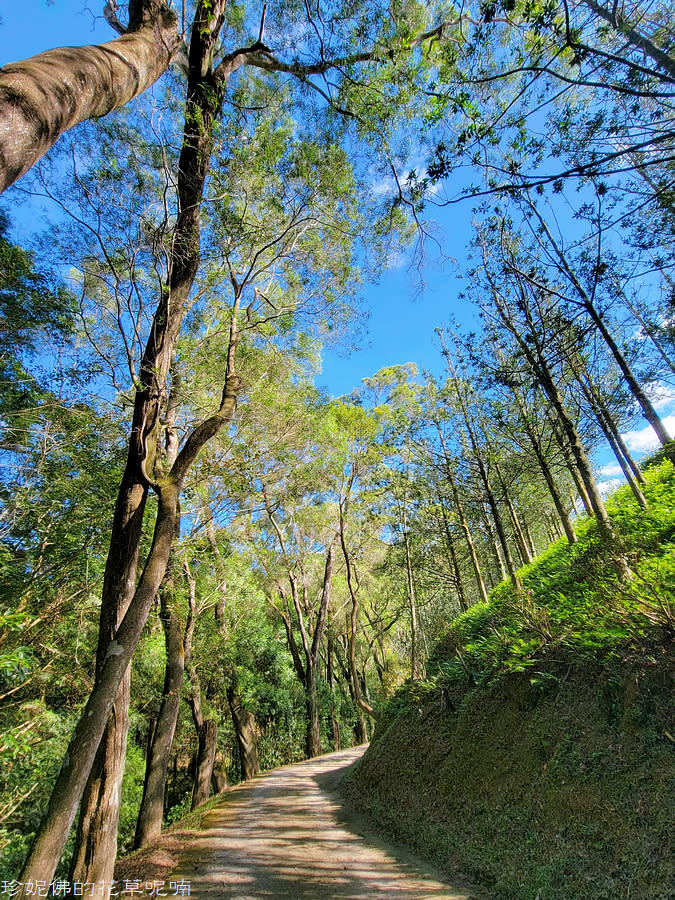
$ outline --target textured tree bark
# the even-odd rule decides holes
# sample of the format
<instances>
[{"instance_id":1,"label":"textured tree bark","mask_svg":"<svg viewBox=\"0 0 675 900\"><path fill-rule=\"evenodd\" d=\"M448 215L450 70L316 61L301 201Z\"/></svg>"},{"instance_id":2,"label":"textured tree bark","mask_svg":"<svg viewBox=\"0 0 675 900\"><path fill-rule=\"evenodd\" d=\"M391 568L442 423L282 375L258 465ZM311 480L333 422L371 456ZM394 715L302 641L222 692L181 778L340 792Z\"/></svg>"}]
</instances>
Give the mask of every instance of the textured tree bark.
<instances>
[{"instance_id":1,"label":"textured tree bark","mask_svg":"<svg viewBox=\"0 0 675 900\"><path fill-rule=\"evenodd\" d=\"M166 384L175 343L200 260L200 206L213 144L212 124L220 108L228 69L224 72L222 81L214 85L213 73L203 76L203 63L211 58L212 43L217 36L223 18L208 19L212 30L204 28L203 9L195 15L192 34L184 131L177 177L179 209L171 252L168 290L161 291L140 367L139 386L136 391L127 465L118 496L104 583L99 634L98 659L105 658L110 644L134 594L138 551L148 483L159 455L160 417L166 398ZM105 750L97 755L83 798L75 852L78 880L93 881L93 873L108 873L103 880L107 885L111 882L116 852L112 839L119 814L119 792L115 787L123 772L124 754L121 749L126 742L128 699L122 693L116 701L116 714L109 717L104 742ZM137 0L130 5L130 23L139 28L152 12L164 5L162 0ZM209 437L197 428L190 440L205 443ZM106 810L107 827L102 831L100 810Z\"/></svg>"},{"instance_id":2,"label":"textured tree bark","mask_svg":"<svg viewBox=\"0 0 675 900\"><path fill-rule=\"evenodd\" d=\"M217 745L217 725L213 719L205 719L199 730L199 741L191 807L193 810L207 801L209 797Z\"/></svg>"},{"instance_id":3,"label":"textured tree bark","mask_svg":"<svg viewBox=\"0 0 675 900\"><path fill-rule=\"evenodd\" d=\"M70 881L108 885L112 880L117 850L117 837L120 801L126 753L130 688L130 666L124 674L109 717L109 724L104 733L81 802L75 846L70 868Z\"/></svg>"},{"instance_id":4,"label":"textured tree bark","mask_svg":"<svg viewBox=\"0 0 675 900\"><path fill-rule=\"evenodd\" d=\"M239 749L242 780L248 780L259 774L261 770L257 748L257 737L254 716L244 708L241 699L231 686L227 688L227 696Z\"/></svg>"},{"instance_id":5,"label":"textured tree bark","mask_svg":"<svg viewBox=\"0 0 675 900\"><path fill-rule=\"evenodd\" d=\"M160 616L164 630L166 651L166 664L162 700L147 759L144 789L136 827L134 847L139 848L150 842L161 833L162 826L166 780L172 743L178 718L184 671L184 652L182 626L172 606L171 585L166 583L160 592Z\"/></svg>"},{"instance_id":6,"label":"textured tree bark","mask_svg":"<svg viewBox=\"0 0 675 900\"><path fill-rule=\"evenodd\" d=\"M106 726L107 719L165 572L173 537L178 498L178 489L174 482L170 481L158 489L158 509L152 546L134 597L97 672L94 686L75 729L51 795L48 807L21 876L21 882L24 887L20 896L30 896L26 886L37 881L51 882L73 821Z\"/></svg>"},{"instance_id":7,"label":"textured tree bark","mask_svg":"<svg viewBox=\"0 0 675 900\"><path fill-rule=\"evenodd\" d=\"M313 666L307 666L306 671L305 698L306 702L307 727L305 747L306 757L310 759L321 754L322 750L321 743L319 712L317 694L317 681L315 672Z\"/></svg>"},{"instance_id":8,"label":"textured tree bark","mask_svg":"<svg viewBox=\"0 0 675 900\"><path fill-rule=\"evenodd\" d=\"M164 0L133 0L130 4L130 26L126 33L112 41L98 46L68 47L50 50L23 61L9 64L0 69L0 192L20 178L57 140L64 132L86 119L103 116L128 102L151 86L167 69L180 45L177 16Z\"/></svg>"},{"instance_id":9,"label":"textured tree bark","mask_svg":"<svg viewBox=\"0 0 675 900\"><path fill-rule=\"evenodd\" d=\"M225 760L222 752L217 749L216 752L212 774L212 786L214 793L221 793L227 788L229 783L226 771Z\"/></svg>"}]
</instances>

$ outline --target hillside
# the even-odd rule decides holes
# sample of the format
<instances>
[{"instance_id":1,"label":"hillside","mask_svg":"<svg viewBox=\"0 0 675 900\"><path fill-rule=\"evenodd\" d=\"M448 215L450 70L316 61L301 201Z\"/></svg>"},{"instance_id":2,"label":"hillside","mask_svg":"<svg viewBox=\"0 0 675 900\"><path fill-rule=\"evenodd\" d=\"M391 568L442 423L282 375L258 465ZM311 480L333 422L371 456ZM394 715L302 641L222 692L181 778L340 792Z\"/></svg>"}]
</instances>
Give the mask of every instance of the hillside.
<instances>
[{"instance_id":1,"label":"hillside","mask_svg":"<svg viewBox=\"0 0 675 900\"><path fill-rule=\"evenodd\" d=\"M489 603L476 606L451 624L429 661L426 681L407 684L388 705L378 724L372 745L344 788L372 819L435 863L484 885L496 900L563 900L569 898L666 900L675 896L672 846L675 773L673 709L673 593L675 569L675 480L671 464L665 463L647 471L649 508L641 512L626 490L618 491L607 506L622 536L623 548L603 548L592 520L579 524L580 541L573 548L560 540L521 572L522 593L505 582L492 592ZM619 584L610 560L619 549L636 575L629 584Z\"/></svg>"}]
</instances>

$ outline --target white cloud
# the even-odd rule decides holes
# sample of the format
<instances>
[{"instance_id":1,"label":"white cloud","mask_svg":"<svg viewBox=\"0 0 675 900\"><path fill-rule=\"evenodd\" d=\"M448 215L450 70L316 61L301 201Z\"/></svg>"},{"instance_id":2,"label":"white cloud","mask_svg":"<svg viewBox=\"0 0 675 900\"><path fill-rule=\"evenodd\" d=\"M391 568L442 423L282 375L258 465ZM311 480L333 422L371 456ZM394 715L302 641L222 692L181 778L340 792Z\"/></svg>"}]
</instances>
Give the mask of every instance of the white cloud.
<instances>
[{"instance_id":1,"label":"white cloud","mask_svg":"<svg viewBox=\"0 0 675 900\"><path fill-rule=\"evenodd\" d=\"M598 474L600 477L604 477L608 478L616 476L622 476L623 474L621 467L618 463L614 463L606 465L599 469Z\"/></svg>"},{"instance_id":2,"label":"white cloud","mask_svg":"<svg viewBox=\"0 0 675 900\"><path fill-rule=\"evenodd\" d=\"M598 488L603 499L607 499L614 491L625 484L625 480L621 479L610 479L610 480L598 483Z\"/></svg>"},{"instance_id":3,"label":"white cloud","mask_svg":"<svg viewBox=\"0 0 675 900\"><path fill-rule=\"evenodd\" d=\"M659 446L659 442L651 426L648 425L641 429L631 430L622 434L622 436L629 450L638 453L643 453L656 448ZM664 425L667 431L672 435L675 433L675 415L669 415L662 419Z\"/></svg>"},{"instance_id":4,"label":"white cloud","mask_svg":"<svg viewBox=\"0 0 675 900\"><path fill-rule=\"evenodd\" d=\"M649 397L656 410L660 412L671 412L675 403L675 387L671 385L662 382L652 386L649 392Z\"/></svg>"}]
</instances>

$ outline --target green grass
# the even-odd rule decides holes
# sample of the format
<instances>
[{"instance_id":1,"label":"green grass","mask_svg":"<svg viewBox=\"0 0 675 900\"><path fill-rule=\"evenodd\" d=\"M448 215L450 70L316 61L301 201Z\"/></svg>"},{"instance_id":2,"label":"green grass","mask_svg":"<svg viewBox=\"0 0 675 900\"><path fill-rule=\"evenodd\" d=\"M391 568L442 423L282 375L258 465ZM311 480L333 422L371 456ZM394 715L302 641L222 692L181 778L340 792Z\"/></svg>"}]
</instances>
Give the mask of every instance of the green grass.
<instances>
[{"instance_id":1,"label":"green grass","mask_svg":"<svg viewBox=\"0 0 675 900\"><path fill-rule=\"evenodd\" d=\"M614 547L603 546L593 520L578 523L579 542L571 547L562 539L520 572L522 591L505 582L492 592L489 603L476 606L450 624L429 661L427 680L406 685L384 711L371 746L347 788L365 812L396 836L445 869L478 882L494 900L656 900L675 897L672 847L674 795L673 655L675 574L675 474L669 462L647 471L648 510L640 510L627 489L617 492L607 506L621 538ZM629 582L620 582L613 559L621 553L635 575Z\"/></svg>"},{"instance_id":2,"label":"green grass","mask_svg":"<svg viewBox=\"0 0 675 900\"><path fill-rule=\"evenodd\" d=\"M620 535L620 543L610 548L603 545L593 520L587 519L577 524L579 542L571 547L564 538L552 545L530 565L519 570L523 590L517 593L510 582L505 582L492 591L488 604L478 604L454 621L439 642L429 662L428 672L450 683L469 682L477 684L513 671L531 671L534 679L551 677L551 671L537 674L538 664L556 656L580 664L625 652L628 645L645 638L655 625L673 629L675 622L675 472L668 461L646 471L648 508L641 511L627 487L620 490L608 501L607 508ZM629 582L620 582L613 560L619 555L626 559L635 577Z\"/></svg>"}]
</instances>

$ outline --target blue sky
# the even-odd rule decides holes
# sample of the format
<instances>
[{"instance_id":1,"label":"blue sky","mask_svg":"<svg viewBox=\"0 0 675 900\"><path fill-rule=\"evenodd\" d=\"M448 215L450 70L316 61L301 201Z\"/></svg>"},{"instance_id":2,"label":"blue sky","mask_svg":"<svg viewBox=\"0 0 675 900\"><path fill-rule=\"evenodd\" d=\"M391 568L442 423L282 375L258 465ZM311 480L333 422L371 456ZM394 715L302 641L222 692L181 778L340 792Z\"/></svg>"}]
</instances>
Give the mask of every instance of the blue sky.
<instances>
[{"instance_id":1,"label":"blue sky","mask_svg":"<svg viewBox=\"0 0 675 900\"><path fill-rule=\"evenodd\" d=\"M441 263L431 247L429 260L420 274L405 261L386 273L377 285L368 286L364 293L369 312L368 333L360 339L360 348L348 354L338 348L327 348L324 353L323 371L316 381L335 395L350 393L364 377L370 376L382 367L412 362L438 373L442 366L434 332L435 327L452 318L467 320L472 312L456 298L462 285L450 260ZM83 0L26 0L10 3L5 1L0 8L0 65L61 45L79 45L112 39L114 35L101 15L104 0L89 0L89 9ZM435 236L443 247L443 253L462 262L471 233L471 202L433 211L436 221ZM639 425L627 434L629 445L639 455L653 444L651 430ZM662 415L667 416L671 430L675 431L675 393L664 388L659 404ZM597 459L605 477L610 479L617 471L607 454L601 453ZM11 215L11 193L8 206Z\"/></svg>"},{"instance_id":2,"label":"blue sky","mask_svg":"<svg viewBox=\"0 0 675 900\"><path fill-rule=\"evenodd\" d=\"M456 298L461 287L449 262L442 265L429 263L420 274L409 266L409 261L402 261L397 268L385 274L378 284L368 286L364 293L369 313L368 334L359 338L360 349L346 354L344 349L329 347L324 352L322 373L316 381L335 395L350 393L362 380L384 367L414 361L420 366L439 372L442 368L434 334L435 327L448 319L450 314L461 318L462 309L458 308ZM112 39L114 35L101 15L104 0L89 0L89 10L83 0L56 0L48 6L46 0L25 0L1 7L0 48L0 64L23 58L58 45L79 45ZM470 237L471 205L467 204L435 212L438 228L437 235L448 256L459 256ZM430 247L431 257L439 258Z\"/></svg>"}]
</instances>

